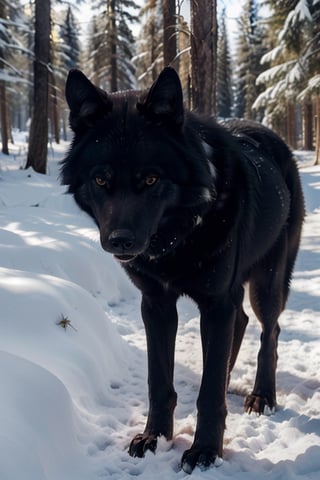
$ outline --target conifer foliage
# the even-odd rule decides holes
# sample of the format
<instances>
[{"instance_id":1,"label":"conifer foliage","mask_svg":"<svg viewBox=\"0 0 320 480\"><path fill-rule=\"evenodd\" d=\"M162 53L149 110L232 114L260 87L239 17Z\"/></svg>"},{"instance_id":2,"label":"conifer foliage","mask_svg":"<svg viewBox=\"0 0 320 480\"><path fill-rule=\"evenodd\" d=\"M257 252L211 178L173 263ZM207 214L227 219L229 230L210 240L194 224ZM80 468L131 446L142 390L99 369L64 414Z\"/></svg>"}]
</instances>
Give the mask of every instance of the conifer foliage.
<instances>
[{"instance_id":1,"label":"conifer foliage","mask_svg":"<svg viewBox=\"0 0 320 480\"><path fill-rule=\"evenodd\" d=\"M226 13L223 10L217 29L217 1L210 0L163 0L55 0L0 0L0 119L2 152L9 153L11 126L27 130L27 119L32 117L27 165L45 173L48 138L58 142L62 131L67 138L67 108L64 98L64 87L68 69L81 68L95 84L108 91L148 87L157 77L164 66L170 64L177 70L181 79L185 102L192 109L223 118L234 116L263 122L278 132L294 148L316 149L320 164L320 0L243 0L237 35L230 36L229 19L234 16L228 1ZM91 7L91 15L85 19L81 14L83 5ZM39 8L43 9L38 21L33 21Z\"/></svg>"},{"instance_id":2,"label":"conifer foliage","mask_svg":"<svg viewBox=\"0 0 320 480\"><path fill-rule=\"evenodd\" d=\"M67 124L68 112L67 112L64 95L65 87L65 80L70 69L77 68L81 68L81 50L79 38L81 33L78 21L72 10L69 4L66 9L52 12L51 52L51 68L50 75L49 114L51 130L51 135L58 144L60 140L61 129L63 134L64 139L67 139Z\"/></svg>"},{"instance_id":3,"label":"conifer foliage","mask_svg":"<svg viewBox=\"0 0 320 480\"><path fill-rule=\"evenodd\" d=\"M15 103L17 99L21 98L20 92L25 93L22 84L26 79L25 71L24 69L25 65L21 59L23 56L30 53L26 45L22 44L29 32L27 21L21 10L19 3L13 4L6 0L0 0L0 123L1 135L2 153L9 154L9 149L8 144L11 136L10 113L10 102Z\"/></svg>"},{"instance_id":4,"label":"conifer foliage","mask_svg":"<svg viewBox=\"0 0 320 480\"><path fill-rule=\"evenodd\" d=\"M256 99L262 88L257 85L256 81L258 76L264 70L260 62L263 55L266 51L265 41L266 37L265 27L259 15L257 0L246 0L240 17L238 21L237 56L236 57L237 65L236 69L235 92L235 102L234 113L236 117L254 120L261 120L261 109L254 110L252 107Z\"/></svg>"},{"instance_id":5,"label":"conifer foliage","mask_svg":"<svg viewBox=\"0 0 320 480\"><path fill-rule=\"evenodd\" d=\"M224 8L219 22L218 33L218 43L217 66L217 116L219 117L226 118L231 117L233 104L232 82L231 63L231 59L229 47L228 34L225 19L225 10Z\"/></svg>"},{"instance_id":6,"label":"conifer foliage","mask_svg":"<svg viewBox=\"0 0 320 480\"><path fill-rule=\"evenodd\" d=\"M320 81L320 24L319 20L320 4L319 0L288 0L284 2L278 2L274 0L267 0L272 12L269 23L272 36L273 48L262 57L262 64L268 67L258 76L257 82L264 87L264 91L256 99L254 107L263 107L266 121L283 135L292 147L298 146L297 140L309 148L312 141L312 130L313 116L317 116L316 112L319 107ZM298 111L302 109L303 138L297 131L297 118L301 115ZM315 132L317 139L320 132Z\"/></svg>"},{"instance_id":7,"label":"conifer foliage","mask_svg":"<svg viewBox=\"0 0 320 480\"><path fill-rule=\"evenodd\" d=\"M76 19L73 13L70 5L69 5L66 12L65 17L62 22L59 29L59 35L61 47L61 63L66 70L69 70L73 68L80 68L80 55L81 51L79 41L80 29Z\"/></svg>"},{"instance_id":8,"label":"conifer foliage","mask_svg":"<svg viewBox=\"0 0 320 480\"><path fill-rule=\"evenodd\" d=\"M157 77L163 66L163 33L162 10L162 0L146 0L139 13L139 19L141 26L137 44L137 54L134 59L134 63L136 67L136 73L139 87L144 88L151 84Z\"/></svg>"},{"instance_id":9,"label":"conifer foliage","mask_svg":"<svg viewBox=\"0 0 320 480\"><path fill-rule=\"evenodd\" d=\"M135 41L130 26L138 20L134 13L138 8L136 4L133 0L99 0L94 2L97 12L91 23L91 32L88 51L88 60L91 72L91 78L99 85L109 91L114 91L131 88L135 85L134 68L131 60L134 55L134 51Z\"/></svg>"}]
</instances>

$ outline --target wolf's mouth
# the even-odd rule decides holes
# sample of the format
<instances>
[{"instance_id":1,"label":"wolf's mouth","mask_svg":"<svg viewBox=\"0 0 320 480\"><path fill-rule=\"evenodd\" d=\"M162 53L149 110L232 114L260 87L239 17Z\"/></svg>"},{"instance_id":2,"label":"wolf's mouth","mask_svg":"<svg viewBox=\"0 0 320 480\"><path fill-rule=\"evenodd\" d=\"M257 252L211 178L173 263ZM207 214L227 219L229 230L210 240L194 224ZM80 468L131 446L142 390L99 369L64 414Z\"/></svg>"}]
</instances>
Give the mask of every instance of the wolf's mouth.
<instances>
[{"instance_id":1,"label":"wolf's mouth","mask_svg":"<svg viewBox=\"0 0 320 480\"><path fill-rule=\"evenodd\" d=\"M114 257L119 261L122 263L127 263L134 259L136 256L136 255L118 254L114 254Z\"/></svg>"}]
</instances>

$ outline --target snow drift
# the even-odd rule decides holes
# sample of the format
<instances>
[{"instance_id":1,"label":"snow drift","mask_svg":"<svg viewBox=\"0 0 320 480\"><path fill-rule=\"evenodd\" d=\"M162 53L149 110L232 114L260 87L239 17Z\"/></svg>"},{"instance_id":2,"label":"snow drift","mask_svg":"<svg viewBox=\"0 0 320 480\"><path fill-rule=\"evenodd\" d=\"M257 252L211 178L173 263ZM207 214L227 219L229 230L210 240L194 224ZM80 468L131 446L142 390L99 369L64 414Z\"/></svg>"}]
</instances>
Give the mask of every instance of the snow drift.
<instances>
[{"instance_id":1,"label":"snow drift","mask_svg":"<svg viewBox=\"0 0 320 480\"><path fill-rule=\"evenodd\" d=\"M195 425L195 403L200 380L201 364L198 311L186 298L179 302L180 321L177 342L175 383L178 395L173 445L161 440L157 454L148 453L144 459L131 459L126 452L131 438L143 429L147 411L147 377L144 333L139 311L139 295L112 257L101 250L95 226L87 215L80 211L57 179L57 161L61 156L61 150L49 161L50 176L41 176L30 170L21 170L19 157L0 157L0 299L1 310L0 361L1 392L0 425L0 480L62 480L127 479L138 476L142 479L187 478L177 465L183 451L190 445ZM243 414L243 397L252 388L260 329L252 315L230 386L224 464L203 472L196 468L193 479L230 478L253 480L262 475L271 479L317 479L320 471L320 197L320 167L310 167L312 158L305 154L300 157L308 214L288 307L280 319L281 331L279 346L278 386L279 409L272 417L256 417Z\"/></svg>"}]
</instances>

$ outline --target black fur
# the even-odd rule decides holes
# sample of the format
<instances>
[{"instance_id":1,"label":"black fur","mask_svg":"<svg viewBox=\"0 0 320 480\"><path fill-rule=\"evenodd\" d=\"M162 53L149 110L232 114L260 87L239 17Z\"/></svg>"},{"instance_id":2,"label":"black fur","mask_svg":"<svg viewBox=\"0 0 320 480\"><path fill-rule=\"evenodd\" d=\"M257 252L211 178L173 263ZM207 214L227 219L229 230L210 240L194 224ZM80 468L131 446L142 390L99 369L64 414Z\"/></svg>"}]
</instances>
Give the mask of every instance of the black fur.
<instances>
[{"instance_id":1,"label":"black fur","mask_svg":"<svg viewBox=\"0 0 320 480\"><path fill-rule=\"evenodd\" d=\"M143 456L147 448L155 452L158 436L163 435L170 440L173 435L173 413L177 402L173 384L174 352L177 321L176 303L179 296L188 295L197 303L201 316L200 323L203 354L203 376L197 403L198 413L194 444L183 455L181 468L190 473L197 463L207 467L222 455L226 410L226 391L229 375L237 357L248 319L242 307L244 282L249 282L251 304L262 326L261 342L256 379L252 392L245 401L245 411L262 414L266 407L272 411L276 405L275 373L277 360L278 318L286 303L293 268L298 248L304 213L303 197L297 168L288 147L271 131L259 125L238 121L231 121L222 126L209 119L184 111L180 81L174 70L166 67L148 92L122 92L108 95L92 85L80 71L71 71L67 80L66 94L71 113L70 120L75 134L71 149L62 166L62 179L80 206L94 218L100 230L102 247L120 261L133 282L142 291L142 314L147 336L149 377L149 412L145 432L134 437L129 450L132 456Z\"/></svg>"}]
</instances>

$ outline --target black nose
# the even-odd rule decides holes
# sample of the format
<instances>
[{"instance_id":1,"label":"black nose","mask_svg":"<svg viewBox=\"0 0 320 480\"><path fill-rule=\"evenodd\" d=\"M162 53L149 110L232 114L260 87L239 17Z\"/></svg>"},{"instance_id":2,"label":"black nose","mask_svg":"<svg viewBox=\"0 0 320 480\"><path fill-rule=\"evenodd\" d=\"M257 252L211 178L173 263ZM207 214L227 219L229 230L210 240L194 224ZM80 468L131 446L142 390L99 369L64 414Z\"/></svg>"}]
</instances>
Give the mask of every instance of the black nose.
<instances>
[{"instance_id":1,"label":"black nose","mask_svg":"<svg viewBox=\"0 0 320 480\"><path fill-rule=\"evenodd\" d=\"M108 238L110 244L112 248L113 253L123 253L128 252L134 247L135 243L135 235L131 230L127 229L119 229L111 232Z\"/></svg>"}]
</instances>

